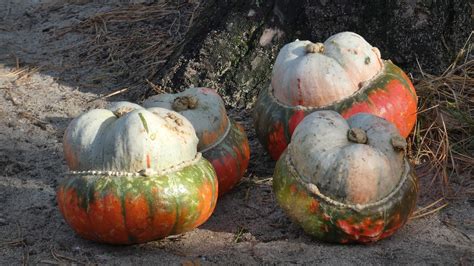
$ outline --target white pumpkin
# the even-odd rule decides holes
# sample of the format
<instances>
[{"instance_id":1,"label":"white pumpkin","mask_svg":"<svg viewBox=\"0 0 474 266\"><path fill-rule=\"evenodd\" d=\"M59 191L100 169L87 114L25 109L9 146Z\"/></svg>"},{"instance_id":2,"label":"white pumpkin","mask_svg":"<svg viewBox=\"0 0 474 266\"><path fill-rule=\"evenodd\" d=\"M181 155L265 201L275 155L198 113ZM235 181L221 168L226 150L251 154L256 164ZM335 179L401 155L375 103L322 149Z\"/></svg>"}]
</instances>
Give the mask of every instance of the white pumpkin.
<instances>
[{"instance_id":1,"label":"white pumpkin","mask_svg":"<svg viewBox=\"0 0 474 266\"><path fill-rule=\"evenodd\" d=\"M284 46L278 55L274 65L271 83L274 96L282 103L288 105L299 105L313 107L324 107L352 95L366 83L382 72L384 64L378 49L372 46L359 35L352 32L342 32L332 36L323 43L313 43L309 41L301 41L297 40Z\"/></svg>"},{"instance_id":2,"label":"white pumpkin","mask_svg":"<svg viewBox=\"0 0 474 266\"><path fill-rule=\"evenodd\" d=\"M418 191L417 178L405 156L406 142L391 123L379 117L365 113L359 113L346 120L339 114L333 111L317 111L306 116L296 128L289 145L276 164L273 180L273 189L278 203L294 222L298 224L311 236L325 241L341 243L370 243L391 236L406 223L415 208Z\"/></svg>"},{"instance_id":3,"label":"white pumpkin","mask_svg":"<svg viewBox=\"0 0 474 266\"><path fill-rule=\"evenodd\" d=\"M147 108L152 107L160 107L172 110L178 112L188 119L193 125L199 139L198 150L201 151L208 149L220 141L226 136L230 126L230 122L227 115L224 103L221 97L212 89L201 87L193 87L179 93L173 94L161 94L150 97L143 102L143 106Z\"/></svg>"},{"instance_id":4,"label":"white pumpkin","mask_svg":"<svg viewBox=\"0 0 474 266\"><path fill-rule=\"evenodd\" d=\"M198 139L190 122L183 116L178 113L162 108L153 108L145 109L138 105L125 102L120 102L112 105L110 109L95 109L81 115L72 121L66 130L63 143L66 160L70 170L77 171L99 170L104 171L122 171L134 173L147 169L159 171L178 165L183 162L190 161L196 157Z\"/></svg>"},{"instance_id":5,"label":"white pumpkin","mask_svg":"<svg viewBox=\"0 0 474 266\"><path fill-rule=\"evenodd\" d=\"M368 114L362 113L355 115L346 121L341 115L333 111L318 111L307 116L296 128L288 148L288 155L298 173L305 182L316 185L322 193L335 200L348 204L366 204L376 202L388 196L398 185L406 170L405 163L405 152L406 142L395 127L384 119Z\"/></svg>"}]
</instances>

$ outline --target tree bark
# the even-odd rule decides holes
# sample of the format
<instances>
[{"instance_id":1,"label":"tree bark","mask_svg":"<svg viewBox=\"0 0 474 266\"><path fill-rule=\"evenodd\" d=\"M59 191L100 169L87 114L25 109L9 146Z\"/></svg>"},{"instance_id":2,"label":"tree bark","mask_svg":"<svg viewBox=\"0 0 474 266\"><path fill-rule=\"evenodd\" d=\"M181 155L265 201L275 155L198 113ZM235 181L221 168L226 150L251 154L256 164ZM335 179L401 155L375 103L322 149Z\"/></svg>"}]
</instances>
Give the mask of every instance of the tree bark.
<instances>
[{"instance_id":1,"label":"tree bark","mask_svg":"<svg viewBox=\"0 0 474 266\"><path fill-rule=\"evenodd\" d=\"M342 31L353 31L363 36L369 43L379 48L384 59L390 59L407 71L414 72L418 71L420 66L424 71L439 75L448 66L463 46L473 28L472 11L470 5L467 0L379 0L375 1L349 0L336 0L332 1L322 0L314 1L306 0L306 14L311 25L311 38L321 40L326 39L329 35ZM418 67L417 58L420 65Z\"/></svg>"},{"instance_id":2,"label":"tree bark","mask_svg":"<svg viewBox=\"0 0 474 266\"><path fill-rule=\"evenodd\" d=\"M437 74L444 70L465 43L473 27L471 8L467 1L459 0L384 0L373 1L335 0L254 0L250 1L228 0L203 0L196 14L195 20L184 41L155 79L161 86L172 91L181 90L191 86L205 86L215 88L222 95L228 107L250 108L256 100L259 90L269 84L273 63L279 50L283 45L296 39L308 39L314 41L323 41L331 35L343 31L353 31L363 36L370 43L380 49L384 59L390 59L408 72L417 72L419 69L417 59L422 70Z\"/></svg>"}]
</instances>

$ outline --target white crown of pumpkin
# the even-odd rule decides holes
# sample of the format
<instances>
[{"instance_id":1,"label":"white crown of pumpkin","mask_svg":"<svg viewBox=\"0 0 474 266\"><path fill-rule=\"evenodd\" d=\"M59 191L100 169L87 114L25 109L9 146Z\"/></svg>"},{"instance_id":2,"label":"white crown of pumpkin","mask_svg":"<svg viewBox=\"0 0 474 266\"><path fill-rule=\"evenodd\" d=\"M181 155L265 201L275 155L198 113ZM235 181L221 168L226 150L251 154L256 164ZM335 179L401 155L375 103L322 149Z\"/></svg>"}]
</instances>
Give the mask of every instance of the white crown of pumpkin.
<instances>
[{"instance_id":1,"label":"white crown of pumpkin","mask_svg":"<svg viewBox=\"0 0 474 266\"><path fill-rule=\"evenodd\" d=\"M313 43L306 40L302 41L297 40L286 45L279 52L273 68L271 83L274 96L282 103L286 105L298 105L314 107L323 107L350 96L383 71L384 64L379 51L376 47L372 47L364 38L354 32L341 32L330 37L323 43Z\"/></svg>"},{"instance_id":2,"label":"white crown of pumpkin","mask_svg":"<svg viewBox=\"0 0 474 266\"><path fill-rule=\"evenodd\" d=\"M161 94L150 97L143 102L143 107L160 107L172 110L178 112L188 119L192 124L199 139L198 150L202 152L211 148L217 144L228 134L230 127L230 122L228 118L223 100L215 90L203 87L189 88L182 92L173 94Z\"/></svg>"},{"instance_id":3,"label":"white crown of pumpkin","mask_svg":"<svg viewBox=\"0 0 474 266\"><path fill-rule=\"evenodd\" d=\"M296 128L289 145L287 158L301 178L303 182L317 188L318 192L338 202L350 205L358 205L371 204L384 199L396 191L406 177L409 167L405 157L405 152L407 144L405 140L391 123L382 118L366 113L359 113L346 120L339 114L333 111L317 111L305 117Z\"/></svg>"},{"instance_id":4,"label":"white crown of pumpkin","mask_svg":"<svg viewBox=\"0 0 474 266\"><path fill-rule=\"evenodd\" d=\"M118 102L110 104L109 109L95 109L87 112L74 119L67 128L63 140L66 160L70 170L74 173L105 174L111 175L135 174L139 173L150 174L163 173L193 162L199 157L197 150L198 139L191 123L183 116L176 112L162 108L153 108L145 109L139 105L127 102Z\"/></svg>"}]
</instances>

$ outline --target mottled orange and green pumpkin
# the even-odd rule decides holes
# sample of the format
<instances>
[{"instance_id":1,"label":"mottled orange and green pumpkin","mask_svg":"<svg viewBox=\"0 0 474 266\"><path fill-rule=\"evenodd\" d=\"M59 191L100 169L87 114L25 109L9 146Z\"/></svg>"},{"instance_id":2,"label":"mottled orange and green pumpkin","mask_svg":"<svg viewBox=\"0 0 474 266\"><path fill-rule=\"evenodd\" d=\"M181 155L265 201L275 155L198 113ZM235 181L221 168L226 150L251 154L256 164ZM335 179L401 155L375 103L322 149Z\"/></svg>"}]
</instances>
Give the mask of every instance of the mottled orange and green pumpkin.
<instances>
[{"instance_id":1,"label":"mottled orange and green pumpkin","mask_svg":"<svg viewBox=\"0 0 474 266\"><path fill-rule=\"evenodd\" d=\"M406 223L415 207L418 192L417 179L405 155L406 142L393 125L381 118L363 113L353 116L346 122L341 115L333 111L317 111L307 116L295 129L291 142L278 161L273 178L273 188L278 203L294 222L300 225L309 234L320 240L341 243L370 243L390 236Z\"/></svg>"},{"instance_id":2,"label":"mottled orange and green pumpkin","mask_svg":"<svg viewBox=\"0 0 474 266\"><path fill-rule=\"evenodd\" d=\"M198 147L198 151L203 153L204 157L211 162L217 174L219 185L219 195L223 195L235 186L242 178L248 166L250 155L250 150L248 140L243 127L227 116L226 110L222 98L212 89L200 87L201 88L190 88L180 93L172 94L160 94L149 98L142 104L146 107L160 107L165 108L179 112L191 122L195 129L199 140Z\"/></svg>"},{"instance_id":3,"label":"mottled orange and green pumpkin","mask_svg":"<svg viewBox=\"0 0 474 266\"><path fill-rule=\"evenodd\" d=\"M403 137L407 137L415 125L416 120L417 96L411 81L403 71L390 61L382 60L378 49L371 46L360 36L351 32L344 32L332 36L322 44L298 40L284 46L280 52L274 65L271 85L261 90L254 109L254 120L257 136L264 147L273 159L277 160L290 140L293 131L296 126L307 114L320 110L334 110L348 118L357 113L364 112L373 114L384 118L393 123Z\"/></svg>"},{"instance_id":4,"label":"mottled orange and green pumpkin","mask_svg":"<svg viewBox=\"0 0 474 266\"><path fill-rule=\"evenodd\" d=\"M111 106L110 110L98 109L87 112L72 121L65 133L63 142L66 160L71 171L59 185L57 192L58 206L68 224L82 237L95 241L113 244L124 244L141 243L184 232L195 228L206 221L214 210L218 194L217 178L212 165L197 152L197 137L191 124L186 118L175 112L161 108L153 108L145 109L135 104L120 102Z\"/></svg>"}]
</instances>

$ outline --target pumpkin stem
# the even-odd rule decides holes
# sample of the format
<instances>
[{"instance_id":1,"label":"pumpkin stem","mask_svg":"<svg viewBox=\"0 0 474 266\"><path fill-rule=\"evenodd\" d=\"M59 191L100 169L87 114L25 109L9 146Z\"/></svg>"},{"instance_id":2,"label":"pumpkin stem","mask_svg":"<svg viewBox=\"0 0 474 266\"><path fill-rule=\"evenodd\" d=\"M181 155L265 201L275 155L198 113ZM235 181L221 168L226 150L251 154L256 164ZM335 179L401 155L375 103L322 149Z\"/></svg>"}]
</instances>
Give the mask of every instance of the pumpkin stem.
<instances>
[{"instance_id":1,"label":"pumpkin stem","mask_svg":"<svg viewBox=\"0 0 474 266\"><path fill-rule=\"evenodd\" d=\"M367 140L367 135L365 131L363 129L359 128L352 128L348 130L347 136L349 141L356 143L362 144L366 144L368 139Z\"/></svg>"},{"instance_id":2,"label":"pumpkin stem","mask_svg":"<svg viewBox=\"0 0 474 266\"><path fill-rule=\"evenodd\" d=\"M190 95L186 95L188 96L183 96L175 98L172 105L173 110L178 112L183 111L190 109L194 109L197 107L198 103L198 98L195 98L197 97Z\"/></svg>"},{"instance_id":3,"label":"pumpkin stem","mask_svg":"<svg viewBox=\"0 0 474 266\"><path fill-rule=\"evenodd\" d=\"M113 112L116 117L119 118L130 112L135 110L136 109L128 106L124 106L119 108Z\"/></svg>"},{"instance_id":4,"label":"pumpkin stem","mask_svg":"<svg viewBox=\"0 0 474 266\"><path fill-rule=\"evenodd\" d=\"M322 43L310 43L306 45L306 52L309 53L323 53L324 51L324 44Z\"/></svg>"},{"instance_id":5,"label":"pumpkin stem","mask_svg":"<svg viewBox=\"0 0 474 266\"><path fill-rule=\"evenodd\" d=\"M405 139L403 137L396 135L398 136L393 136L391 139L391 143L395 150L400 151L405 151L407 147L407 143Z\"/></svg>"}]
</instances>

